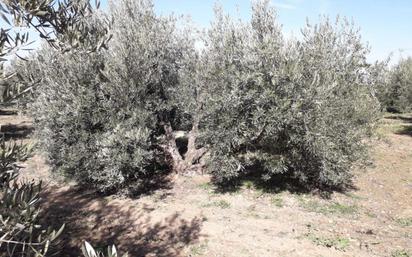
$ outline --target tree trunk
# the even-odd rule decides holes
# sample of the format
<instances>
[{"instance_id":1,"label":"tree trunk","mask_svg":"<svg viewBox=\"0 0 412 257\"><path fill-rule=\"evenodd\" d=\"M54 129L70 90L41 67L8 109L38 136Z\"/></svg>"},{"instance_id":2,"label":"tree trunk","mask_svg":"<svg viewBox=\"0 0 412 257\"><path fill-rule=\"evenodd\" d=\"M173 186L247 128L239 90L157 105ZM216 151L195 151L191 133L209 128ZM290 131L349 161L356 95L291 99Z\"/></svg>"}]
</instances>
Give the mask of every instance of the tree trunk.
<instances>
[{"instance_id":1,"label":"tree trunk","mask_svg":"<svg viewBox=\"0 0 412 257\"><path fill-rule=\"evenodd\" d=\"M178 150L176 143L175 137L171 126L170 123L165 125L164 126L165 133L166 139L165 146L163 147L170 160L172 169L175 173L182 173L186 170L186 166L184 161Z\"/></svg>"},{"instance_id":2,"label":"tree trunk","mask_svg":"<svg viewBox=\"0 0 412 257\"><path fill-rule=\"evenodd\" d=\"M188 149L185 155L185 161L188 165L192 165L198 162L201 157L206 153L206 149L204 148L197 149L196 146L196 138L197 140L199 121L197 117L196 118L193 123L192 129L189 133L188 138L188 144L187 149Z\"/></svg>"},{"instance_id":3,"label":"tree trunk","mask_svg":"<svg viewBox=\"0 0 412 257\"><path fill-rule=\"evenodd\" d=\"M202 173L203 164L198 163L200 158L207 152L205 148L196 149L196 145L195 145L198 132L198 124L199 122L195 119L192 129L188 134L188 149L184 157L180 154L176 142L176 138L170 123L164 125L166 141L162 148L163 148L166 154L170 161L171 169L172 167L173 172L180 174L197 173Z\"/></svg>"}]
</instances>

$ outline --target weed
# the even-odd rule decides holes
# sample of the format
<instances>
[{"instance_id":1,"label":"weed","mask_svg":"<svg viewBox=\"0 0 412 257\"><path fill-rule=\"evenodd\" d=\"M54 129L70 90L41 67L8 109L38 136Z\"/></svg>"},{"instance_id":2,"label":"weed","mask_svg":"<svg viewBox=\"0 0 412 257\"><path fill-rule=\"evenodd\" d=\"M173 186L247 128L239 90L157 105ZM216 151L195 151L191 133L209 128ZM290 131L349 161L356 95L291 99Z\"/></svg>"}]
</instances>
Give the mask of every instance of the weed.
<instances>
[{"instance_id":1,"label":"weed","mask_svg":"<svg viewBox=\"0 0 412 257\"><path fill-rule=\"evenodd\" d=\"M217 201L215 204L215 206L223 209L226 209L231 207L230 203L224 200L219 200L221 201Z\"/></svg>"},{"instance_id":2,"label":"weed","mask_svg":"<svg viewBox=\"0 0 412 257\"><path fill-rule=\"evenodd\" d=\"M301 207L309 211L314 212L325 214L334 214L351 215L356 214L358 211L358 207L355 205L347 205L339 203L334 202L329 204L322 204L318 201L314 200L305 201L302 197L299 201L301 202Z\"/></svg>"},{"instance_id":3,"label":"weed","mask_svg":"<svg viewBox=\"0 0 412 257\"><path fill-rule=\"evenodd\" d=\"M409 251L405 250L397 250L393 252L392 251L391 257L412 257L412 255Z\"/></svg>"},{"instance_id":4,"label":"weed","mask_svg":"<svg viewBox=\"0 0 412 257\"><path fill-rule=\"evenodd\" d=\"M364 199L364 198L353 193L346 193L345 195L350 198L353 199L357 200L361 200Z\"/></svg>"},{"instance_id":5,"label":"weed","mask_svg":"<svg viewBox=\"0 0 412 257\"><path fill-rule=\"evenodd\" d=\"M353 214L357 213L358 209L359 208L355 205L346 205L338 203L332 203L326 207L329 212L331 213L348 214Z\"/></svg>"},{"instance_id":6,"label":"weed","mask_svg":"<svg viewBox=\"0 0 412 257\"><path fill-rule=\"evenodd\" d=\"M254 189L254 182L249 180L247 180L243 182L243 187L246 189Z\"/></svg>"},{"instance_id":7,"label":"weed","mask_svg":"<svg viewBox=\"0 0 412 257\"><path fill-rule=\"evenodd\" d=\"M334 248L337 250L341 251L345 251L348 247L350 244L350 240L347 238L339 237L335 237L331 238L327 237L317 236L313 234L308 234L307 236L309 240L310 240L317 245L326 247L330 248Z\"/></svg>"},{"instance_id":8,"label":"weed","mask_svg":"<svg viewBox=\"0 0 412 257\"><path fill-rule=\"evenodd\" d=\"M205 191L210 195L216 195L217 193L216 188L212 183L208 182L204 183L203 183L199 185L199 188Z\"/></svg>"},{"instance_id":9,"label":"weed","mask_svg":"<svg viewBox=\"0 0 412 257\"><path fill-rule=\"evenodd\" d=\"M256 205L251 205L246 209L250 212L254 212L256 209Z\"/></svg>"},{"instance_id":10,"label":"weed","mask_svg":"<svg viewBox=\"0 0 412 257\"><path fill-rule=\"evenodd\" d=\"M273 197L272 196L271 203L278 207L282 207L284 206L283 201L283 199L279 196L278 195Z\"/></svg>"},{"instance_id":11,"label":"weed","mask_svg":"<svg viewBox=\"0 0 412 257\"><path fill-rule=\"evenodd\" d=\"M207 207L205 208L212 207L218 207L222 209L227 209L231 207L230 203L224 200L218 200L220 201L216 201L205 204L204 204L200 207Z\"/></svg>"},{"instance_id":12,"label":"weed","mask_svg":"<svg viewBox=\"0 0 412 257\"><path fill-rule=\"evenodd\" d=\"M396 221L399 225L403 227L407 227L412 226L412 217L407 217L409 218L400 218L396 219Z\"/></svg>"},{"instance_id":13,"label":"weed","mask_svg":"<svg viewBox=\"0 0 412 257\"><path fill-rule=\"evenodd\" d=\"M203 183L198 186L201 188L201 189L209 191L209 190L213 189L213 187L211 183L209 182L205 182L207 183Z\"/></svg>"},{"instance_id":14,"label":"weed","mask_svg":"<svg viewBox=\"0 0 412 257\"><path fill-rule=\"evenodd\" d=\"M204 255L208 247L208 243L206 240L206 242L195 245L190 248L190 256Z\"/></svg>"}]
</instances>

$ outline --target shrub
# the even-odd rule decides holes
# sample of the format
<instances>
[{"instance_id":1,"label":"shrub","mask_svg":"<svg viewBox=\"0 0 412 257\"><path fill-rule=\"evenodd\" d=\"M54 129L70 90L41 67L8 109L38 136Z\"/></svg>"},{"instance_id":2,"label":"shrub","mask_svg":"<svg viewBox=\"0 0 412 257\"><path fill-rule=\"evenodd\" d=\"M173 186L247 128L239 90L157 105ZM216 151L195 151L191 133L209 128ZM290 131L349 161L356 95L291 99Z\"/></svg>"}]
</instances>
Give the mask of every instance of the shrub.
<instances>
[{"instance_id":1,"label":"shrub","mask_svg":"<svg viewBox=\"0 0 412 257\"><path fill-rule=\"evenodd\" d=\"M109 43L110 50L87 54L80 50L67 53L60 53L52 49L45 49L38 55L41 84L37 89L35 101L31 108L43 147L54 169L60 171L84 184L93 186L105 193L126 189L131 185L135 186L161 169L166 159L178 153L172 132L184 125L185 115L177 98L181 95L177 89L179 85L180 70L184 69L185 59L191 56L192 43L177 30L174 17L156 17L151 1L143 0L139 1L123 0L112 4L113 28L113 38ZM95 27L99 29L99 19L95 17ZM166 131L170 132L166 137Z\"/></svg>"},{"instance_id":2,"label":"shrub","mask_svg":"<svg viewBox=\"0 0 412 257\"><path fill-rule=\"evenodd\" d=\"M374 78L366 61L367 49L362 45L358 31L347 21L332 22L326 18L318 25L313 26L308 24L303 31L303 39L287 41L282 38L280 27L276 21L276 12L269 6L268 1L255 2L251 24L237 24L218 11L216 20L208 34L204 56L206 60L204 71L208 84L207 121L204 125L203 134L211 153L208 169L216 176L218 182L226 182L249 171L263 170L263 178L268 180L278 173L299 179L305 186L327 187L344 186L350 179L350 170L355 163L363 158L366 151L364 138L368 135L379 113L379 105L373 91Z\"/></svg>"},{"instance_id":3,"label":"shrub","mask_svg":"<svg viewBox=\"0 0 412 257\"><path fill-rule=\"evenodd\" d=\"M269 180L279 174L299 179L305 186L327 187L344 186L350 179L350 169L366 155L365 140L379 114L379 105L375 96L374 87L378 80L376 69L366 62L367 49L362 44L358 30L346 20L333 22L325 17L319 25L307 25L300 40L285 40L276 19L276 13L267 1L254 1L252 22L233 21L218 8L215 22L205 36L201 50L195 48L195 34L191 28L177 23L176 18L156 16L150 0L123 0L112 4L109 16L113 19L113 38L108 45L110 50L87 54L80 49L66 54L45 48L39 55L37 63L41 85L37 88L35 101L31 108L40 140L53 168L86 185L95 187L103 192L114 192L138 185L144 186L146 181L164 167L179 173L198 171L204 168L207 159L207 168L219 182L228 182L248 172L263 171L263 179ZM102 27L99 17L94 17L88 25L98 30Z\"/></svg>"}]
</instances>

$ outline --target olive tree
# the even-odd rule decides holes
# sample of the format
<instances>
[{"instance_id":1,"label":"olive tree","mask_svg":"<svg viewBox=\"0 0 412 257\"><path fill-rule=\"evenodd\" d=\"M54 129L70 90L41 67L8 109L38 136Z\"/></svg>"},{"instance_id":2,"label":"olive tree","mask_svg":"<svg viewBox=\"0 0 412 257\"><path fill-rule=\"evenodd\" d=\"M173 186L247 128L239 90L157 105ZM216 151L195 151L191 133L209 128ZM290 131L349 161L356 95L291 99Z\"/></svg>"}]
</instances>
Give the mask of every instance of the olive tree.
<instances>
[{"instance_id":1,"label":"olive tree","mask_svg":"<svg viewBox=\"0 0 412 257\"><path fill-rule=\"evenodd\" d=\"M208 163L208 168L220 182L228 181L247 172L254 172L258 169L263 170L263 179L268 180L276 174L283 174L301 180L303 186L332 187L345 185L350 180L350 169L366 154L365 139L378 115L379 106L374 93L374 77L366 60L368 49L362 44L358 30L346 20L333 22L325 17L320 24L314 26L309 24L302 30L302 40L284 40L276 18L276 13L267 0L254 3L251 23L238 23L225 16L219 11L206 40L205 63L204 73L209 86L206 113L207 120L203 132L211 157Z\"/></svg>"},{"instance_id":2,"label":"olive tree","mask_svg":"<svg viewBox=\"0 0 412 257\"><path fill-rule=\"evenodd\" d=\"M196 161L203 152L193 144L188 150L186 155L179 149L176 139L180 134L189 139L188 146L195 133L177 133L183 130L190 130L195 123L191 115L193 106L191 95L195 95L195 87L190 84L191 78L188 74L192 71L197 55L194 49L194 40L186 35L191 34L191 28L178 28L176 18L156 16L152 2L147 0L132 1L123 0L111 2L109 16L113 21L111 29L113 37L108 46L110 51L101 51L85 55L80 46L77 51L62 53L48 47L40 51L36 61L42 82L36 93L36 99L31 108L42 144L53 168L77 180L81 183L93 186L102 192L111 192L144 186L147 181L167 167L176 172L182 173L190 169L196 169ZM98 16L90 22L97 28L104 25Z\"/></svg>"},{"instance_id":3,"label":"olive tree","mask_svg":"<svg viewBox=\"0 0 412 257\"><path fill-rule=\"evenodd\" d=\"M369 65L366 60L368 49L361 41L359 30L351 23L345 20L331 21L324 17L318 25L306 25L300 39L285 39L275 11L268 1L253 1L251 21L234 20L217 7L215 19L207 33L200 34L176 17L156 15L151 0L121 0L111 2L109 13L88 18L90 28L100 30L106 20L112 20L112 39L107 45L109 49L87 54L87 47L80 44L76 51L66 53L46 47L38 53L35 71L43 79L31 108L42 144L53 168L78 181L106 193L144 187L158 172L169 171L180 173L209 171L220 182L230 181L250 172L261 174L266 181L278 175L295 178L308 187L331 187L344 186L350 179L350 170L366 155L366 139L379 113L375 86L378 81L376 66ZM194 47L201 41L202 47Z\"/></svg>"},{"instance_id":4,"label":"olive tree","mask_svg":"<svg viewBox=\"0 0 412 257\"><path fill-rule=\"evenodd\" d=\"M408 56L408 58L400 60L390 71L388 88L384 99L386 104L389 109L394 111L401 112L408 112L412 111L412 58Z\"/></svg>"},{"instance_id":5,"label":"olive tree","mask_svg":"<svg viewBox=\"0 0 412 257\"><path fill-rule=\"evenodd\" d=\"M106 37L108 30L90 31L85 20L86 16L93 11L89 2L69 1L56 1L6 0L0 2L0 15L11 27L7 29L0 28L0 66L1 70L0 79L2 103L21 96L32 88L32 83L22 90L16 90L15 80L7 82L14 74L3 74L3 65L7 57L14 54L19 57L18 51L30 44L28 33L15 33L12 29L16 26L24 25L32 28L53 47L62 51L68 51L78 46L78 42L88 46L89 51L96 51L103 47L110 37ZM41 215L41 204L42 182L27 182L18 180L20 168L19 162L24 161L29 155L32 149L27 145L19 145L13 142L7 142L2 135L0 146L0 256L34 256L39 257L55 255L58 250L56 239L63 231L64 225L57 231L40 223ZM89 244L88 251L84 251L84 256L93 256L102 255L100 252L96 253ZM116 248L112 247L108 252L108 256L117 256ZM4 94L8 98L3 98Z\"/></svg>"}]
</instances>

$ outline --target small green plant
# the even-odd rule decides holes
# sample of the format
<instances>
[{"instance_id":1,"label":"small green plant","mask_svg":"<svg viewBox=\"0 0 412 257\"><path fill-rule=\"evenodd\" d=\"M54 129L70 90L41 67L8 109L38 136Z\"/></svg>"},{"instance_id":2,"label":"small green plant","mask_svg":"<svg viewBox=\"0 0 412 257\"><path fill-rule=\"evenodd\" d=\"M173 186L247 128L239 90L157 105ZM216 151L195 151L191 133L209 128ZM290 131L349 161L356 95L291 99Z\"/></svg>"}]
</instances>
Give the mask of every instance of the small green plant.
<instances>
[{"instance_id":1,"label":"small green plant","mask_svg":"<svg viewBox=\"0 0 412 257\"><path fill-rule=\"evenodd\" d=\"M348 238L338 237L329 237L317 236L313 234L308 234L307 236L309 240L310 240L317 245L335 249L340 251L344 251L348 248L350 244L350 240Z\"/></svg>"},{"instance_id":2,"label":"small green plant","mask_svg":"<svg viewBox=\"0 0 412 257\"><path fill-rule=\"evenodd\" d=\"M283 199L279 196L277 195L273 197L272 196L271 203L278 207L282 207L284 206Z\"/></svg>"},{"instance_id":3,"label":"small green plant","mask_svg":"<svg viewBox=\"0 0 412 257\"><path fill-rule=\"evenodd\" d=\"M205 183L203 183L199 185L200 188L207 191L211 191L213 189L213 185L209 182Z\"/></svg>"},{"instance_id":4,"label":"small green plant","mask_svg":"<svg viewBox=\"0 0 412 257\"><path fill-rule=\"evenodd\" d=\"M327 210L331 213L346 214L356 214L358 211L358 207L355 205L347 205L338 203L334 203L327 206Z\"/></svg>"},{"instance_id":5,"label":"small green plant","mask_svg":"<svg viewBox=\"0 0 412 257\"><path fill-rule=\"evenodd\" d=\"M254 189L254 183L252 181L248 180L247 180L243 182L243 187L246 189L250 189L248 190Z\"/></svg>"},{"instance_id":6,"label":"small green plant","mask_svg":"<svg viewBox=\"0 0 412 257\"><path fill-rule=\"evenodd\" d=\"M400 218L396 219L396 222L400 225L404 227L408 227L412 226L412 217L407 217L409 218Z\"/></svg>"},{"instance_id":7,"label":"small green plant","mask_svg":"<svg viewBox=\"0 0 412 257\"><path fill-rule=\"evenodd\" d=\"M333 202L335 203L326 204L322 204L318 201L314 200L306 200L302 198L298 199L301 203L301 207L309 211L314 212L325 214L335 214L348 215L352 215L358 213L358 207L355 205L349 205Z\"/></svg>"},{"instance_id":8,"label":"small green plant","mask_svg":"<svg viewBox=\"0 0 412 257\"><path fill-rule=\"evenodd\" d=\"M391 253L391 257L412 257L412 254L408 251L404 249L402 250L398 250L394 251Z\"/></svg>"},{"instance_id":9,"label":"small green plant","mask_svg":"<svg viewBox=\"0 0 412 257\"><path fill-rule=\"evenodd\" d=\"M345 195L351 198L356 200L360 200L364 199L364 198L353 193L349 192L350 193L346 193Z\"/></svg>"},{"instance_id":10,"label":"small green plant","mask_svg":"<svg viewBox=\"0 0 412 257\"><path fill-rule=\"evenodd\" d=\"M193 256L204 255L208 247L208 243L207 241L193 246L190 248L190 252L191 256Z\"/></svg>"},{"instance_id":11,"label":"small green plant","mask_svg":"<svg viewBox=\"0 0 412 257\"><path fill-rule=\"evenodd\" d=\"M224 200L220 200L216 202L215 201L215 206L220 207L218 208L226 209L231 207L230 203Z\"/></svg>"},{"instance_id":12,"label":"small green plant","mask_svg":"<svg viewBox=\"0 0 412 257\"><path fill-rule=\"evenodd\" d=\"M218 207L222 209L227 209L231 207L230 203L224 200L218 200L220 201L216 201L201 205L203 206L201 207Z\"/></svg>"}]
</instances>

